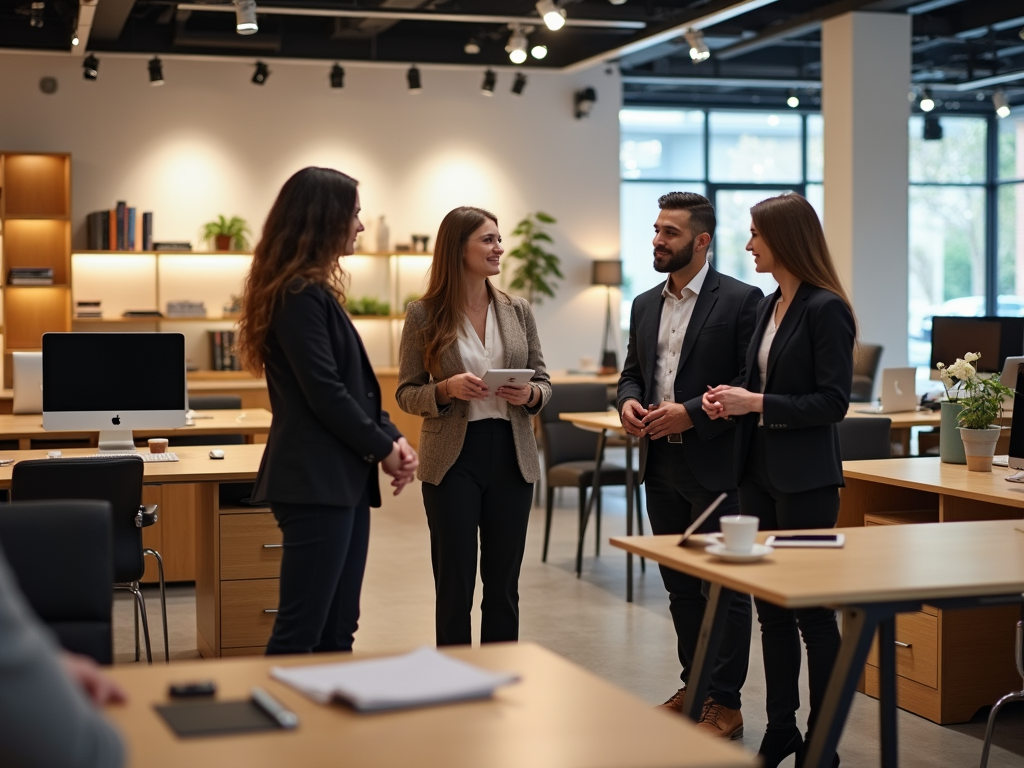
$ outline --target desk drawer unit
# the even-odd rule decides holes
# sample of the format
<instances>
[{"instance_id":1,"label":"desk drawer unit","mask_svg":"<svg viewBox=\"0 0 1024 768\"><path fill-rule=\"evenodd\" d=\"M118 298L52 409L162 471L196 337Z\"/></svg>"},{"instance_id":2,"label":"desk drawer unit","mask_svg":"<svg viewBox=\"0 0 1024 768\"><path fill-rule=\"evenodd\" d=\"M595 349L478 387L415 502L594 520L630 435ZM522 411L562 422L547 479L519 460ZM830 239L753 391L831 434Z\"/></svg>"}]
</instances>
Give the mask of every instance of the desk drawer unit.
<instances>
[{"instance_id":1,"label":"desk drawer unit","mask_svg":"<svg viewBox=\"0 0 1024 768\"><path fill-rule=\"evenodd\" d=\"M282 535L272 514L265 512L258 513L222 515L220 519L220 575L222 580L277 578L280 572Z\"/></svg>"},{"instance_id":2,"label":"desk drawer unit","mask_svg":"<svg viewBox=\"0 0 1024 768\"><path fill-rule=\"evenodd\" d=\"M921 612L915 612L896 616L896 667L898 675L932 688L938 688L938 617ZM877 636L867 659L867 665L877 667L878 662Z\"/></svg>"},{"instance_id":3,"label":"desk drawer unit","mask_svg":"<svg viewBox=\"0 0 1024 768\"><path fill-rule=\"evenodd\" d=\"M221 581L221 648L263 647L269 640L277 610L279 595L279 579L263 579Z\"/></svg>"}]
</instances>

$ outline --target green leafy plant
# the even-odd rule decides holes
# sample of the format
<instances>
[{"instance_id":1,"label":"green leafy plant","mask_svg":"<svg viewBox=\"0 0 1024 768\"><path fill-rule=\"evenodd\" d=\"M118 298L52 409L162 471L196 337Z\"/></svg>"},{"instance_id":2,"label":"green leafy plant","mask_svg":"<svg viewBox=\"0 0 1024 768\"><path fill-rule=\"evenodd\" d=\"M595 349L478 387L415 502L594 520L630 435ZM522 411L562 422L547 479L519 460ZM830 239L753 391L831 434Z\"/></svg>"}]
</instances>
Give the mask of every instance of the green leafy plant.
<instances>
[{"instance_id":1,"label":"green leafy plant","mask_svg":"<svg viewBox=\"0 0 1024 768\"><path fill-rule=\"evenodd\" d=\"M563 278L559 257L543 249L542 244L554 242L551 236L545 231L544 226L556 223L556 219L543 212L539 211L528 215L518 223L513 231L512 236L521 238L520 244L509 252L508 256L519 262L513 271L509 287L515 290L525 292L530 302L540 304L545 297L554 298L556 285L553 278Z\"/></svg>"},{"instance_id":2,"label":"green leafy plant","mask_svg":"<svg viewBox=\"0 0 1024 768\"><path fill-rule=\"evenodd\" d=\"M218 236L229 237L232 249L242 251L249 249L249 243L248 236L252 234L246 221L238 216L234 216L229 219L220 214L216 220L204 224L201 229L201 235L203 240L211 243L215 242Z\"/></svg>"},{"instance_id":3,"label":"green leafy plant","mask_svg":"<svg viewBox=\"0 0 1024 768\"><path fill-rule=\"evenodd\" d=\"M345 307L349 314L353 316L386 316L390 315L390 304L371 296L364 297L347 297Z\"/></svg>"},{"instance_id":4,"label":"green leafy plant","mask_svg":"<svg viewBox=\"0 0 1024 768\"><path fill-rule=\"evenodd\" d=\"M962 403L962 409L958 420L961 427L968 429L985 429L993 425L998 417L1002 417L1003 407L1003 398L1014 395L1013 390L1001 384L997 377L980 378L973 363L980 359L980 353L966 353L964 358L958 358L955 363L947 367L942 363L937 363L937 367L948 398L952 402Z\"/></svg>"}]
</instances>

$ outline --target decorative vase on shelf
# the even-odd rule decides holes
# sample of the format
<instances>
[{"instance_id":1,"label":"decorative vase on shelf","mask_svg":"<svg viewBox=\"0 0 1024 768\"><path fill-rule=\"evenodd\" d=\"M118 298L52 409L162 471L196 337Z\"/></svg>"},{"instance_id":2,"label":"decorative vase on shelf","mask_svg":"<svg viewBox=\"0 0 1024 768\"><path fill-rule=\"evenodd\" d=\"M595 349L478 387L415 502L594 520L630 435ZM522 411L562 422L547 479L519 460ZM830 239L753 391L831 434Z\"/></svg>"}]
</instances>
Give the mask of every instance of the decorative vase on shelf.
<instances>
[{"instance_id":1,"label":"decorative vase on shelf","mask_svg":"<svg viewBox=\"0 0 1024 768\"><path fill-rule=\"evenodd\" d=\"M945 463L960 464L966 464L964 441L960 438L958 421L963 405L958 402L943 401L940 405L941 420L940 425L940 442L939 446L940 460Z\"/></svg>"},{"instance_id":2,"label":"decorative vase on shelf","mask_svg":"<svg viewBox=\"0 0 1024 768\"><path fill-rule=\"evenodd\" d=\"M966 457L967 468L972 471L991 472L993 457L995 453L996 445L1001 433L1001 428L994 424L986 428L978 429L958 428Z\"/></svg>"},{"instance_id":3,"label":"decorative vase on shelf","mask_svg":"<svg viewBox=\"0 0 1024 768\"><path fill-rule=\"evenodd\" d=\"M385 221L385 216L380 216L376 225L376 244L378 252L386 252L390 250L390 235L389 228Z\"/></svg>"}]
</instances>

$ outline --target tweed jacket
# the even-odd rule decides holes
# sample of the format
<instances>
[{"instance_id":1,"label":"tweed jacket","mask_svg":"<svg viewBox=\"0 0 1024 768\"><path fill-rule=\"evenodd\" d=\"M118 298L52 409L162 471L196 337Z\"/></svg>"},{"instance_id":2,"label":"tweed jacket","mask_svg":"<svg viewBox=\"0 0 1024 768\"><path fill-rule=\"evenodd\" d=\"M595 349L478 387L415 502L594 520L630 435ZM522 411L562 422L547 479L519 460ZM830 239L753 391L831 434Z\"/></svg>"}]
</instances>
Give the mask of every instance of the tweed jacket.
<instances>
[{"instance_id":1,"label":"tweed jacket","mask_svg":"<svg viewBox=\"0 0 1024 768\"><path fill-rule=\"evenodd\" d=\"M438 485L461 453L467 428L468 402L456 399L446 406L439 406L435 398L437 382L466 371L457 343L442 352L439 376L435 379L424 367L423 329L427 324L428 310L422 301L409 303L401 343L397 402L404 411L424 418L420 437L418 479ZM540 471L536 442L530 418L540 411L551 395L550 381L545 366L535 321L527 301L519 297L509 296L490 288L497 324L504 346L505 368L527 368L536 370L531 382L540 389L541 399L535 408L509 405L508 412L513 432L519 468L526 482L538 482Z\"/></svg>"}]
</instances>

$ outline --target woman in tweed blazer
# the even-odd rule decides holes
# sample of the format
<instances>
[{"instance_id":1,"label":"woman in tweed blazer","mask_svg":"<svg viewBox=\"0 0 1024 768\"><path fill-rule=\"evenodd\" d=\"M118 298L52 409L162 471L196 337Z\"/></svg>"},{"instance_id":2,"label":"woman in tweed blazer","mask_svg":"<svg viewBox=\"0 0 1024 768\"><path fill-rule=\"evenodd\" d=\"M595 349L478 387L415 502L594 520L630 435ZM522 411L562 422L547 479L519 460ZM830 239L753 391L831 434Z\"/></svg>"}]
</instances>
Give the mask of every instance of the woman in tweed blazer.
<instances>
[{"instance_id":1,"label":"woman in tweed blazer","mask_svg":"<svg viewBox=\"0 0 1024 768\"><path fill-rule=\"evenodd\" d=\"M436 635L438 646L471 643L470 615L476 578L479 534L480 573L483 584L481 643L518 640L518 583L533 492L540 470L531 420L551 394L534 319L526 301L495 289L488 279L498 274L502 250L496 216L480 209L464 207L449 212L439 228L427 292L422 300L409 304L401 342L398 402L403 411L424 417L420 441L420 478L431 539L431 552L436 595ZM480 377L493 368L528 368L536 371L530 384L489 389Z\"/></svg>"}]
</instances>

